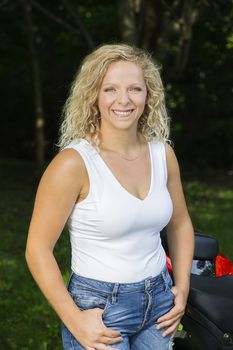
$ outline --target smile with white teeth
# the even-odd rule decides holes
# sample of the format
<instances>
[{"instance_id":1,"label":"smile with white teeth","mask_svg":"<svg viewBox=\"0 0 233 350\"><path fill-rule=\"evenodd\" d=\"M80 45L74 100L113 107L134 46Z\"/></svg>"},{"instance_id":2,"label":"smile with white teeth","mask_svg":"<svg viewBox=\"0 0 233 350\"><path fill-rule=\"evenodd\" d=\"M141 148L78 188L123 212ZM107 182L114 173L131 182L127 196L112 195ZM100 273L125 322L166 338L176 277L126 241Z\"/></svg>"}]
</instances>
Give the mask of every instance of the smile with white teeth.
<instances>
[{"instance_id":1,"label":"smile with white teeth","mask_svg":"<svg viewBox=\"0 0 233 350\"><path fill-rule=\"evenodd\" d=\"M130 109L130 110L123 111L119 110L113 110L114 114L116 114L118 116L129 116L133 110L134 109Z\"/></svg>"}]
</instances>

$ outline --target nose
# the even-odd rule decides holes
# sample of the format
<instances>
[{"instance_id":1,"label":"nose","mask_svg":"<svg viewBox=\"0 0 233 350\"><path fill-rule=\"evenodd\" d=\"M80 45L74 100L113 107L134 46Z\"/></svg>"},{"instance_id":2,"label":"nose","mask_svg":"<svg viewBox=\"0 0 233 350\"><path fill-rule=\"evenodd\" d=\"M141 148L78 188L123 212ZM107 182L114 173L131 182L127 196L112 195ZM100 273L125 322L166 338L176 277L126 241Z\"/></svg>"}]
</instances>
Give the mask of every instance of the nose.
<instances>
[{"instance_id":1,"label":"nose","mask_svg":"<svg viewBox=\"0 0 233 350\"><path fill-rule=\"evenodd\" d=\"M127 105L130 101L128 94L128 92L126 91L119 91L118 94L117 99L119 104L120 103L122 105Z\"/></svg>"}]
</instances>

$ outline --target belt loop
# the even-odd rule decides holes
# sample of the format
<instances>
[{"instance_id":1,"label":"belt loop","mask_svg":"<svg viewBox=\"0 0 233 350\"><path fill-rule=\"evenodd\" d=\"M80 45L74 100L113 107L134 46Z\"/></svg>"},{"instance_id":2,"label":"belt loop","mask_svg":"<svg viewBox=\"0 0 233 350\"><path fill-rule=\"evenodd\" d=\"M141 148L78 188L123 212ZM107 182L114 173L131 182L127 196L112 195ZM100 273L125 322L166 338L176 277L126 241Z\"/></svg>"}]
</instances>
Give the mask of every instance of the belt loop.
<instances>
[{"instance_id":1,"label":"belt loop","mask_svg":"<svg viewBox=\"0 0 233 350\"><path fill-rule=\"evenodd\" d=\"M166 274L163 270L161 274L162 276L163 281L165 288L166 292L168 288L167 282L166 275Z\"/></svg>"},{"instance_id":2,"label":"belt loop","mask_svg":"<svg viewBox=\"0 0 233 350\"><path fill-rule=\"evenodd\" d=\"M116 298L119 286L119 283L115 283L112 294L112 304L115 304L116 302Z\"/></svg>"}]
</instances>

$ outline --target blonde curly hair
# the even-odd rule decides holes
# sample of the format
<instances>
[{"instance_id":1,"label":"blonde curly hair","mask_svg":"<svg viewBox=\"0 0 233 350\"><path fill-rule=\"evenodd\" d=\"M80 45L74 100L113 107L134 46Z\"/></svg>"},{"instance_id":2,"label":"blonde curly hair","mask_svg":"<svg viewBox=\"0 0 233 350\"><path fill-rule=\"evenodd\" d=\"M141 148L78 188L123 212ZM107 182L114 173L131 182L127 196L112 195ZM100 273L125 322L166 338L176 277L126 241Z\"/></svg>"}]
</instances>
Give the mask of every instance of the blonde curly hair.
<instances>
[{"instance_id":1,"label":"blonde curly hair","mask_svg":"<svg viewBox=\"0 0 233 350\"><path fill-rule=\"evenodd\" d=\"M71 87L70 94L64 106L63 113L63 121L60 128L60 135L58 145L62 149L71 142L88 136L92 144L99 150L100 138L100 125L101 119L97 103L99 90L105 75L110 64L117 61L126 61L135 63L142 68L147 89L147 102L144 111L139 120L138 125L138 132L148 141L155 140L168 141L170 119L167 114L165 103L164 90L159 71L159 67L155 63L149 54L143 50L126 44L109 44L101 46L95 50L84 59Z\"/></svg>"}]
</instances>

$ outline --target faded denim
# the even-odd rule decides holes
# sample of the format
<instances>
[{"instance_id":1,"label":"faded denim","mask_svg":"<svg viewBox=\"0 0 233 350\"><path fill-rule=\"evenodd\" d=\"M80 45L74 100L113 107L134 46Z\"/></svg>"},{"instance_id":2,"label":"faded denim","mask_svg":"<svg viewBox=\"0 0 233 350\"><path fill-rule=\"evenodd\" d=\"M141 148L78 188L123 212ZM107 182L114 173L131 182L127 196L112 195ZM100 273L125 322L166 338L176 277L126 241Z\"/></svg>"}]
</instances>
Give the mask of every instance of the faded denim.
<instances>
[{"instance_id":1,"label":"faded denim","mask_svg":"<svg viewBox=\"0 0 233 350\"><path fill-rule=\"evenodd\" d=\"M123 341L108 346L109 348L113 347L120 350L168 350L172 349L172 340L171 335L164 337L161 336L165 329L157 330L156 323L158 318L169 311L174 305L174 295L171 290L172 284L172 280L165 266L163 270L158 276L148 278L142 281L135 283L113 283L105 282L83 277L72 273L67 288L77 306L82 310L98 307L104 310L102 315L104 324L109 328L120 331ZM84 349L68 330L65 325L62 325L62 331L63 345L65 350L79 350Z\"/></svg>"}]
</instances>

